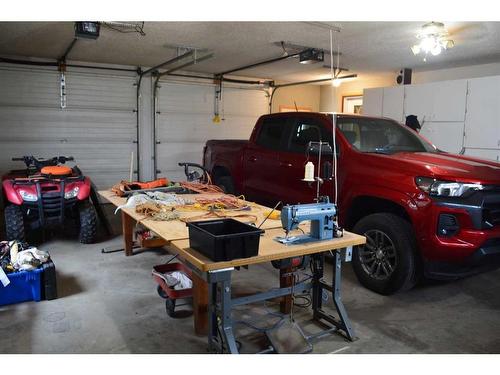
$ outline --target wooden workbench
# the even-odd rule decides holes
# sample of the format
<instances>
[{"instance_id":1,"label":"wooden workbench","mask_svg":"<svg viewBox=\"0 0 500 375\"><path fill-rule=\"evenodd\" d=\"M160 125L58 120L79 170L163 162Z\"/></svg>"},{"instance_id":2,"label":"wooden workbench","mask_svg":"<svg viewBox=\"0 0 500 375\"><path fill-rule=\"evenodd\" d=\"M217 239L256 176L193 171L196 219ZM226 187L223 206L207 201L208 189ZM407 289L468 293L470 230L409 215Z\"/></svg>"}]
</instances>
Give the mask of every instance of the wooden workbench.
<instances>
[{"instance_id":1,"label":"wooden workbench","mask_svg":"<svg viewBox=\"0 0 500 375\"><path fill-rule=\"evenodd\" d=\"M125 208L120 210L122 219L122 226L124 238L124 243L125 255L129 256L133 254L133 228L136 222L140 223L157 234L168 243L172 241L186 239L189 237L186 223L180 220L164 221L156 221L149 218L142 214L136 213L134 208ZM257 217L257 226L263 221L271 209L252 202L247 202L251 209L238 211L227 211L227 215L253 215ZM98 191L99 195L117 207L125 204L128 198L116 196L113 192L107 190L105 191ZM183 194L178 196L188 200L193 200L197 198L220 196L224 194ZM269 218L261 227L263 229L281 228L281 221ZM199 211L179 212L180 218L185 219L205 214L208 211ZM249 218L241 218L235 217L235 219L244 222Z\"/></svg>"},{"instance_id":2,"label":"wooden workbench","mask_svg":"<svg viewBox=\"0 0 500 375\"><path fill-rule=\"evenodd\" d=\"M231 274L235 267L246 266L278 260L308 255L313 257L312 262L317 265L313 270L313 281L309 283L309 287L313 294L312 303L313 317L318 320L325 320L334 326L336 330L344 330L346 339L353 340L355 335L340 297L340 283L341 259L338 250L366 243L365 237L345 231L343 237L330 240L316 241L307 243L286 245L275 241L276 236L283 236L283 229L268 229L260 238L258 254L253 257L236 259L229 261L215 262L189 247L189 239L171 241L170 250L177 254L182 261L195 271L191 275L207 281L207 294L194 293L195 328L199 323L208 334L209 351L217 347L224 348L231 353L239 353L233 331L232 310L235 306L266 300L277 296L281 297L290 296L294 293L294 288L302 287L286 281L280 283L280 287L276 292L276 288L250 297L242 297L234 299L231 294ZM334 251L334 267L332 284L327 285L323 280L323 265L324 257L320 254L329 251ZM330 290L339 316L338 320L321 309L323 294L323 288ZM223 343L215 341L218 336L222 337ZM286 273L294 272L291 268L287 268ZM330 328L324 332L332 332Z\"/></svg>"},{"instance_id":3,"label":"wooden workbench","mask_svg":"<svg viewBox=\"0 0 500 375\"><path fill-rule=\"evenodd\" d=\"M280 229L268 229L260 239L258 255L253 257L236 259L229 261L219 262L215 262L189 247L189 239L172 241L170 245L174 248L179 257L191 264L202 272L213 271L227 268L245 266L277 260L307 255L365 244L365 237L349 232L344 231L344 237L323 241L318 241L300 244L289 245L285 245L274 240L277 236L283 236L283 231L280 226Z\"/></svg>"},{"instance_id":4,"label":"wooden workbench","mask_svg":"<svg viewBox=\"0 0 500 375\"><path fill-rule=\"evenodd\" d=\"M182 261L189 264L200 272L193 272L193 298L194 326L196 334L206 334L208 327L208 286L205 279L198 275L201 274L224 269L255 264L324 252L359 245L365 243L365 237L345 231L343 237L330 240L288 246L274 241L274 237L284 235L280 220L268 219L261 227L266 230L260 240L259 251L257 256L224 262L215 262L211 260L189 247L189 239L188 229L185 223L179 220L167 221L155 221L135 212L135 208L126 208L121 210L125 255L133 255L133 232L136 221L153 231L170 245L168 250L178 255ZM258 216L257 224L261 223L271 209L254 203L249 203L251 211L239 211L235 213L242 213ZM116 206L120 206L126 203L127 198L119 197L110 191L98 191L102 197ZM214 194L181 194L181 198L190 199L206 196L214 196ZM207 211L192 211L179 214L185 218L201 215ZM282 312L287 312L292 304L289 297L282 306ZM290 277L280 279L281 287L286 287L290 281ZM308 223L301 227L306 231L310 228ZM288 274L291 269L284 269L282 274Z\"/></svg>"}]
</instances>

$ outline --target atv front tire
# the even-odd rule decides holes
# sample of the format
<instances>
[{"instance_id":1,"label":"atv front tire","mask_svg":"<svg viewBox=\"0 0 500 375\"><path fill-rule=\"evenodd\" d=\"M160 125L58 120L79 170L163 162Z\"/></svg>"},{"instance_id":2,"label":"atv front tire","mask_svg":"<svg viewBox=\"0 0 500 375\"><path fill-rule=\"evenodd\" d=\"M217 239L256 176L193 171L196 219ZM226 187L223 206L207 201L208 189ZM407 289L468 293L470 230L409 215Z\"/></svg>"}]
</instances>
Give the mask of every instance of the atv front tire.
<instances>
[{"instance_id":1,"label":"atv front tire","mask_svg":"<svg viewBox=\"0 0 500 375\"><path fill-rule=\"evenodd\" d=\"M97 230L97 218L94 206L88 201L80 203L79 210L80 226L79 239L81 243L85 244L89 244L94 242L96 238Z\"/></svg>"},{"instance_id":2,"label":"atv front tire","mask_svg":"<svg viewBox=\"0 0 500 375\"><path fill-rule=\"evenodd\" d=\"M7 240L15 240L23 242L26 240L25 236L23 215L22 211L20 207L16 205L11 204L6 207L4 211L6 230L6 236Z\"/></svg>"}]
</instances>

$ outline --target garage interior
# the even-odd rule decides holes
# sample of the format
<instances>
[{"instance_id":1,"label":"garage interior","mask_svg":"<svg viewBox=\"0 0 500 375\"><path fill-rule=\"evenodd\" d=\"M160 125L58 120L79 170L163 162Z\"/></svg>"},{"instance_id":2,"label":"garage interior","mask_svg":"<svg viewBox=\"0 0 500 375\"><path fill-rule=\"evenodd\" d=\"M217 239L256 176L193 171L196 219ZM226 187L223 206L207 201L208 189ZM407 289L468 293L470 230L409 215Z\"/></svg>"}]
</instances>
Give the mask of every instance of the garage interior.
<instances>
[{"instance_id":1,"label":"garage interior","mask_svg":"<svg viewBox=\"0 0 500 375\"><path fill-rule=\"evenodd\" d=\"M0 22L0 175L24 166L11 158L29 155L40 157L73 156L78 167L91 179L96 191L108 190L120 181L187 180L180 162L203 163L204 148L208 140L248 140L260 115L290 112L352 113L389 118L404 124L408 115L416 115L421 125L420 134L444 152L480 158L494 164L500 180L500 22L445 22L449 44L438 54L411 53L425 22L145 22L101 22L97 39L75 34L75 22ZM47 230L35 240L37 248L48 251L57 268L57 299L0 305L0 353L122 353L207 354L207 336L194 333L190 302L178 309L175 317L169 316L150 273L154 266L168 262L176 252L168 246L136 251L131 257L121 252L101 252L123 244L121 216L102 195L97 202L110 226L108 234L101 216L94 244L81 244L70 230ZM313 342L312 353L412 353L498 353L500 349L500 270L493 270L450 281L424 280L411 290L383 296L361 286L349 262L342 266L342 299L358 338L352 342L334 333ZM268 347L263 331L277 323L280 303L277 299L236 308L232 311L239 352L256 353ZM279 286L279 271L267 261L233 272L233 295L244 296ZM321 329L311 319L310 301L296 300L292 315L308 335ZM325 311L335 312L331 296L323 297ZM314 63L302 63L304 51L316 53ZM325 279L332 279L332 259L326 259ZM5 238L5 219L1 214L1 238Z\"/></svg>"}]
</instances>

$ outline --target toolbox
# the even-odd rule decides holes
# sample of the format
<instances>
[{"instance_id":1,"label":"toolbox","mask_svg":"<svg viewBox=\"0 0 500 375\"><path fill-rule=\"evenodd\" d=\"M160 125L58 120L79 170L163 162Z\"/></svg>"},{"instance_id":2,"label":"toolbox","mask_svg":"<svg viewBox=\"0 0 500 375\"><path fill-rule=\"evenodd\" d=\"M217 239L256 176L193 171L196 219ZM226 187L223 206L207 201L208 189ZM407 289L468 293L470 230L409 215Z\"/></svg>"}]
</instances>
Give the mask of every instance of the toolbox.
<instances>
[{"instance_id":1,"label":"toolbox","mask_svg":"<svg viewBox=\"0 0 500 375\"><path fill-rule=\"evenodd\" d=\"M186 223L189 229L189 246L214 261L227 261L235 259L252 257L257 255L260 241L260 235L265 231L255 227L238 221L234 219L229 218L204 221L190 222Z\"/></svg>"},{"instance_id":2,"label":"toolbox","mask_svg":"<svg viewBox=\"0 0 500 375\"><path fill-rule=\"evenodd\" d=\"M38 302L42 299L41 284L43 269L39 268L34 270L17 272L6 274L10 282L5 288L0 283L0 306L33 300Z\"/></svg>"}]
</instances>

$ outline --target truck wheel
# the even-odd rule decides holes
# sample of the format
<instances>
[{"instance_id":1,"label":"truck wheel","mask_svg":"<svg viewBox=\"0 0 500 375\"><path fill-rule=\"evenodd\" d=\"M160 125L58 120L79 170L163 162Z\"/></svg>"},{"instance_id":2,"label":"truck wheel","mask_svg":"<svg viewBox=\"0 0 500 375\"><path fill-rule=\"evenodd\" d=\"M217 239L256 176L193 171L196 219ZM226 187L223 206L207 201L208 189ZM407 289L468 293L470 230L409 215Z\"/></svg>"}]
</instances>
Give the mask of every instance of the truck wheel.
<instances>
[{"instance_id":1,"label":"truck wheel","mask_svg":"<svg viewBox=\"0 0 500 375\"><path fill-rule=\"evenodd\" d=\"M79 206L80 229L79 236L80 242L84 244L89 244L94 242L96 237L97 231L97 219L95 209L89 201L84 201Z\"/></svg>"},{"instance_id":2,"label":"truck wheel","mask_svg":"<svg viewBox=\"0 0 500 375\"><path fill-rule=\"evenodd\" d=\"M223 189L224 193L231 194L235 194L234 184L232 179L231 176L222 176L216 179L216 185Z\"/></svg>"},{"instance_id":3,"label":"truck wheel","mask_svg":"<svg viewBox=\"0 0 500 375\"><path fill-rule=\"evenodd\" d=\"M6 236L7 240L17 240L23 242L26 240L25 236L23 215L22 211L20 207L16 205L11 204L5 207L4 213L6 229Z\"/></svg>"},{"instance_id":4,"label":"truck wheel","mask_svg":"<svg viewBox=\"0 0 500 375\"><path fill-rule=\"evenodd\" d=\"M380 294L389 295L397 292L411 289L417 283L417 266L416 243L412 228L408 222L396 215L387 213L378 213L367 216L359 221L353 229L354 232L365 236L367 240L365 245L355 247L352 260L354 271L360 283L367 288Z\"/></svg>"}]
</instances>

